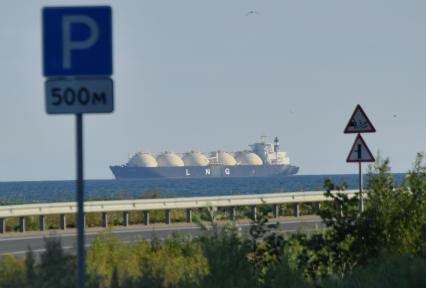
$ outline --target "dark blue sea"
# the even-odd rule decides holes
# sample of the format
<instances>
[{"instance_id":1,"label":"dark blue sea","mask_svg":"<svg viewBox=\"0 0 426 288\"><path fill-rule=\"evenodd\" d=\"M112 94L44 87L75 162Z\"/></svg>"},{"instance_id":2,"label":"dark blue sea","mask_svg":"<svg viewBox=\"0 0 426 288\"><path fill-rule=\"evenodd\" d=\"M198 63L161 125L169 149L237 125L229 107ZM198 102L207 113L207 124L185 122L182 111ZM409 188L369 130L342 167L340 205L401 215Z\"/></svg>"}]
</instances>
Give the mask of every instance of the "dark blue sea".
<instances>
[{"instance_id":1,"label":"dark blue sea","mask_svg":"<svg viewBox=\"0 0 426 288\"><path fill-rule=\"evenodd\" d=\"M339 175L296 175L283 177L253 178L221 178L199 179L156 179L134 180L85 180L85 200L127 199L148 197L154 193L162 197L180 197L203 196L254 194L282 192L313 191L323 190L324 179L329 178L336 184L343 182L348 183L348 189L358 189L358 174L341 174ZM25 181L23 182L0 182L0 203L20 203L75 201L75 181ZM405 174L394 174L395 183L401 182Z\"/></svg>"}]
</instances>

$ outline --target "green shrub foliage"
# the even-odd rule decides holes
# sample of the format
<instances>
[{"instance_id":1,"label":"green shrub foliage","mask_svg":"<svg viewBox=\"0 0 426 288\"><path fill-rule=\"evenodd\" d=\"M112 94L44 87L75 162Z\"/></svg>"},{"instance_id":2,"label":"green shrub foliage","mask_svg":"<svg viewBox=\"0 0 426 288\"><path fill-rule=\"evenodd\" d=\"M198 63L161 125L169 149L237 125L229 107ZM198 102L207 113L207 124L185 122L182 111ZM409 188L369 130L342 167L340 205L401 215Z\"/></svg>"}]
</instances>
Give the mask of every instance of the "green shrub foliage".
<instances>
[{"instance_id":1,"label":"green shrub foliage","mask_svg":"<svg viewBox=\"0 0 426 288\"><path fill-rule=\"evenodd\" d=\"M318 212L324 223L325 227L308 234L302 231L285 236L276 224L268 223L267 215L271 213L270 206L258 210L258 217L252 224L248 234L244 234L233 222L220 227L215 221L224 213L211 208L200 209L197 219L210 220L209 225L199 223L205 231L201 238L194 239L177 235L164 239L139 240L132 242L125 242L108 232L99 233L86 252L87 287L99 288L110 287L201 287L205 288L222 287L266 287L270 288L281 287L426 287L426 168L423 163L423 154L418 154L413 166L402 183L396 185L390 170L389 161L380 159L369 168L368 181L364 194L366 208L361 212L358 195L351 198L342 193L346 188L345 182L337 185L328 180L324 182L325 195L330 200L322 205ZM45 245L46 249L37 259L30 249L24 259L8 256L0 256L0 287L76 287L76 258L62 250L60 240L48 240ZM242 214L251 212L249 208L239 209ZM308 205L306 209L315 209Z\"/></svg>"}]
</instances>

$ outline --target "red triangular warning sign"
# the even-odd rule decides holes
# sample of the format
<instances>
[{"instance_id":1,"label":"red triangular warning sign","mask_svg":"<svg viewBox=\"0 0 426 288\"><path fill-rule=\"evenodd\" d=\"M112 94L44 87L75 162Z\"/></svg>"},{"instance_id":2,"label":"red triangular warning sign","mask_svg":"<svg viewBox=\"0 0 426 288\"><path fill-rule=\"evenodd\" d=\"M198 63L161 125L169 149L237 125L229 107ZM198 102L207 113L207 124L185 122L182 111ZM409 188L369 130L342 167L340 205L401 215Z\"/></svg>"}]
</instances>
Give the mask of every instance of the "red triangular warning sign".
<instances>
[{"instance_id":1,"label":"red triangular warning sign","mask_svg":"<svg viewBox=\"0 0 426 288\"><path fill-rule=\"evenodd\" d=\"M368 147L363 139L359 133L350 151L346 161L349 162L375 162L375 159Z\"/></svg>"},{"instance_id":2,"label":"red triangular warning sign","mask_svg":"<svg viewBox=\"0 0 426 288\"><path fill-rule=\"evenodd\" d=\"M376 130L369 119L366 114L363 110L360 105L357 105L344 131L344 133L361 133L376 132Z\"/></svg>"}]
</instances>

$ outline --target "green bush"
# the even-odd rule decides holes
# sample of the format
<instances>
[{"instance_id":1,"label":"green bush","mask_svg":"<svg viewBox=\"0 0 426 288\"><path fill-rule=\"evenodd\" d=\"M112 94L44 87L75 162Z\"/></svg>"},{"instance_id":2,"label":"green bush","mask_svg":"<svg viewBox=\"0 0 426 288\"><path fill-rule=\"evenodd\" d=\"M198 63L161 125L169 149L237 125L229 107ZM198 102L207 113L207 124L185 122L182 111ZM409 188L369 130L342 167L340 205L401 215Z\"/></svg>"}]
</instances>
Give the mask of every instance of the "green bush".
<instances>
[{"instance_id":1,"label":"green bush","mask_svg":"<svg viewBox=\"0 0 426 288\"><path fill-rule=\"evenodd\" d=\"M16 257L9 255L4 256L0 257L0 287L5 288L26 287L25 266L24 261L16 258Z\"/></svg>"},{"instance_id":2,"label":"green bush","mask_svg":"<svg viewBox=\"0 0 426 288\"><path fill-rule=\"evenodd\" d=\"M231 223L221 227L215 221L228 218L226 209L203 208L194 210L194 219L209 221L210 225L198 222L205 231L200 238L194 239L175 235L165 239L140 240L133 242L125 242L107 231L99 234L86 251L87 287L101 288L106 287L254 287L258 288L291 287L426 287L426 168L422 163L423 157L420 153L402 185L395 185L387 160L380 160L370 168L368 185L365 191L367 199L363 213L359 209L359 200L356 196L351 198L342 193L331 193L332 190L343 191L347 186L343 183L338 186L328 180L323 184L330 201L320 206L319 213L326 227L311 233L300 232L284 236L275 224L268 224L266 216L271 215L271 206L259 207L257 220L252 223L249 236L243 235L238 227ZM25 262L13 256L0 257L0 287L74 287L76 283L76 258L64 252L59 240L48 240L46 244L46 251L41 254L40 261L36 263L32 251L28 252ZM185 210L174 210L172 214L172 221L182 221L186 218ZM164 221L164 211L154 211L149 214L152 221ZM251 207L239 207L239 217L251 217ZM143 222L143 212L130 212L131 221ZM287 213L293 215L294 205L281 205L281 215ZM318 208L315 204L301 206L304 213L312 213ZM110 221L120 223L122 213L110 213ZM90 225L99 225L100 214L89 216ZM17 229L17 219L12 219L7 224ZM27 224L33 221L36 230L36 218L28 220Z\"/></svg>"},{"instance_id":3,"label":"green bush","mask_svg":"<svg viewBox=\"0 0 426 288\"><path fill-rule=\"evenodd\" d=\"M330 279L325 280L322 287L357 288L371 287L384 288L392 288L396 287L401 288L422 287L426 287L426 259L410 255L402 255L398 256L384 256L374 260L369 265L355 269L352 274L341 281Z\"/></svg>"},{"instance_id":4,"label":"green bush","mask_svg":"<svg viewBox=\"0 0 426 288\"><path fill-rule=\"evenodd\" d=\"M34 283L29 283L31 287L50 288L54 288L59 287L63 288L74 287L76 286L76 258L64 252L61 245L61 241L58 239L45 239L45 247L46 251L41 254L40 263L34 267ZM27 269L30 267L27 264Z\"/></svg>"}]
</instances>

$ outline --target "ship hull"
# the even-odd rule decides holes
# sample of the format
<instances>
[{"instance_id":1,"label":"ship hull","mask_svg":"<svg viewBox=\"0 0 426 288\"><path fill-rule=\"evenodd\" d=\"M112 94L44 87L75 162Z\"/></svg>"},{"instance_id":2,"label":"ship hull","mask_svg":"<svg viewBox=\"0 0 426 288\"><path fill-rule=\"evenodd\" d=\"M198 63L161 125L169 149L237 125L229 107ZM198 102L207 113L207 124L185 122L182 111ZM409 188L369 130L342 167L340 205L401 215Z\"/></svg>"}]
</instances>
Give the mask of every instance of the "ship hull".
<instances>
[{"instance_id":1,"label":"ship hull","mask_svg":"<svg viewBox=\"0 0 426 288\"><path fill-rule=\"evenodd\" d=\"M293 175L297 173L299 169L299 167L291 165L243 165L233 166L219 165L197 166L175 167L130 167L123 165L125 166L109 166L116 179L138 179L161 178L194 178L243 177L260 177L283 176Z\"/></svg>"}]
</instances>

